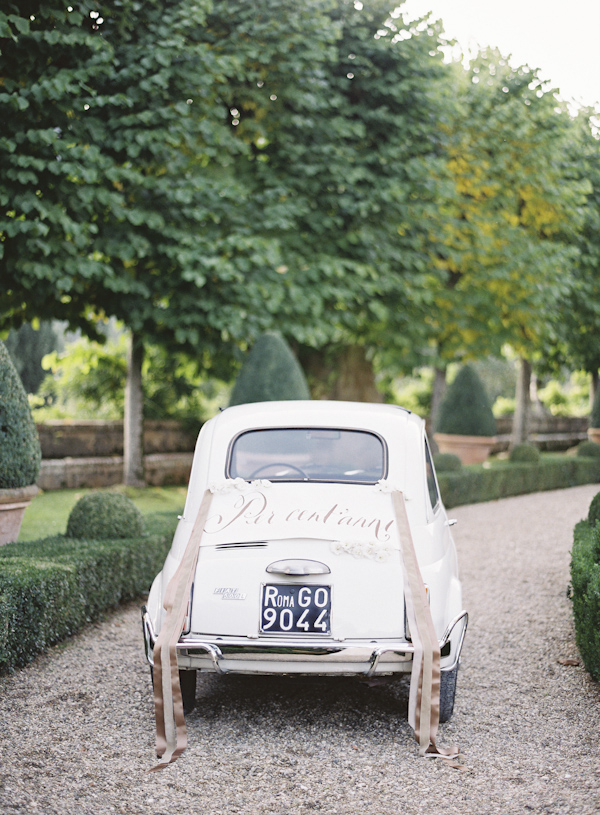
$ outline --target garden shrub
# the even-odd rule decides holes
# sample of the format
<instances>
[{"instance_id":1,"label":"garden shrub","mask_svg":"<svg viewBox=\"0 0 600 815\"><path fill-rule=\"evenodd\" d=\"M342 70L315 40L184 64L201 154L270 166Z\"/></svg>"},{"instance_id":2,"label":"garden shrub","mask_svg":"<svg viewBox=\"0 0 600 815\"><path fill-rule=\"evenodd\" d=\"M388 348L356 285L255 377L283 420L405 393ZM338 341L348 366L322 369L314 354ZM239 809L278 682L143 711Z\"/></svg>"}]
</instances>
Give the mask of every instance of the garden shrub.
<instances>
[{"instance_id":1,"label":"garden shrub","mask_svg":"<svg viewBox=\"0 0 600 815\"><path fill-rule=\"evenodd\" d=\"M73 538L108 539L137 537L143 534L144 528L144 523L142 514L132 501L123 494L112 492L93 492L82 497L74 506L69 516L67 525L66 536Z\"/></svg>"},{"instance_id":2,"label":"garden shrub","mask_svg":"<svg viewBox=\"0 0 600 815\"><path fill-rule=\"evenodd\" d=\"M32 417L27 397L21 381L4 344L0 340L0 488L7 489L25 487L35 483L39 473L41 458L41 451L36 427Z\"/></svg>"},{"instance_id":3,"label":"garden shrub","mask_svg":"<svg viewBox=\"0 0 600 815\"><path fill-rule=\"evenodd\" d=\"M522 443L514 446L511 450L509 456L510 461L514 463L526 463L537 464L540 460L540 450L535 446L530 444Z\"/></svg>"},{"instance_id":4,"label":"garden shrub","mask_svg":"<svg viewBox=\"0 0 600 815\"><path fill-rule=\"evenodd\" d=\"M456 377L447 389L439 408L436 423L436 432L446 434L493 437L496 432L496 423L489 400L482 382L474 369L468 365L464 365L459 371Z\"/></svg>"},{"instance_id":5,"label":"garden shrub","mask_svg":"<svg viewBox=\"0 0 600 815\"><path fill-rule=\"evenodd\" d=\"M310 400L310 393L302 368L285 340L276 332L267 332L258 339L247 358L235 382L230 401L230 406L255 402L285 400Z\"/></svg>"},{"instance_id":6,"label":"garden shrub","mask_svg":"<svg viewBox=\"0 0 600 815\"><path fill-rule=\"evenodd\" d=\"M99 619L105 612L123 602L133 600L148 591L153 579L162 567L171 543L177 520L169 513L147 516L148 534L142 537L102 540L70 538L59 536L36 541L17 542L0 547L0 674L24 666L43 650L73 634L88 622Z\"/></svg>"},{"instance_id":7,"label":"garden shrub","mask_svg":"<svg viewBox=\"0 0 600 815\"><path fill-rule=\"evenodd\" d=\"M460 470L462 467L462 463L460 459L457 455L450 453L438 453L434 455L434 465L437 472L452 472Z\"/></svg>"},{"instance_id":8,"label":"garden shrub","mask_svg":"<svg viewBox=\"0 0 600 815\"><path fill-rule=\"evenodd\" d=\"M438 472L438 480L443 501L447 508L470 503L474 503L534 492L565 488L586 484L600 482L600 459L571 457L556 455L544 455L537 466L526 463L515 463L508 461L493 462L490 466L472 465L455 472Z\"/></svg>"},{"instance_id":9,"label":"garden shrub","mask_svg":"<svg viewBox=\"0 0 600 815\"><path fill-rule=\"evenodd\" d=\"M575 528L570 567L573 609L577 645L586 669L595 680L600 681L600 524L581 521Z\"/></svg>"},{"instance_id":10,"label":"garden shrub","mask_svg":"<svg viewBox=\"0 0 600 815\"><path fill-rule=\"evenodd\" d=\"M600 521L600 492L595 495L590 504L588 515L588 522L591 524Z\"/></svg>"},{"instance_id":11,"label":"garden shrub","mask_svg":"<svg viewBox=\"0 0 600 815\"><path fill-rule=\"evenodd\" d=\"M600 458L600 445L594 442L590 441L583 441L578 445L577 450L577 455L582 457L593 458Z\"/></svg>"}]
</instances>

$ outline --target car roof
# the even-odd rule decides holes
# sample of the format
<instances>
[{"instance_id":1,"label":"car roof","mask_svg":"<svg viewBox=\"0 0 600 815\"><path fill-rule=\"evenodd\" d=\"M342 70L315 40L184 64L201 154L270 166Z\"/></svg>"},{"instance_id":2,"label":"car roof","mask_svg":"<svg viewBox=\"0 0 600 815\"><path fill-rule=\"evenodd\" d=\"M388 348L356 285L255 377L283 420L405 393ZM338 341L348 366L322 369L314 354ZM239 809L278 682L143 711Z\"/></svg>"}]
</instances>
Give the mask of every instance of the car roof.
<instances>
[{"instance_id":1,"label":"car roof","mask_svg":"<svg viewBox=\"0 0 600 815\"><path fill-rule=\"evenodd\" d=\"M397 428L399 423L421 426L424 421L407 409L393 405L342 401L312 400L292 400L249 403L226 408L214 420L219 426L219 431L229 428L233 433L243 429L266 427L282 427L323 425L329 427L356 428L369 429L384 435L387 425Z\"/></svg>"}]
</instances>

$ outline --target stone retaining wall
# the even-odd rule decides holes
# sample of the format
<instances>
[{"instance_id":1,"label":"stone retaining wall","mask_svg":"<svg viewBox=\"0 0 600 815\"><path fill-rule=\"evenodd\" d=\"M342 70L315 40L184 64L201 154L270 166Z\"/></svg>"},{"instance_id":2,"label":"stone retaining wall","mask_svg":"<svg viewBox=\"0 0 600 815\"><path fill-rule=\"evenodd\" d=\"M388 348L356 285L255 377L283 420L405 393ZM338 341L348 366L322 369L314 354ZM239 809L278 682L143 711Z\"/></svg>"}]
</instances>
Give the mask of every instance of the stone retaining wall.
<instances>
[{"instance_id":1,"label":"stone retaining wall","mask_svg":"<svg viewBox=\"0 0 600 815\"><path fill-rule=\"evenodd\" d=\"M50 420L37 426L43 458L48 459L100 457L123 456L123 421L82 421ZM146 420L144 424L144 450L148 454L192 452L201 426L199 421L197 429L190 429L179 422L170 420L158 421Z\"/></svg>"},{"instance_id":2,"label":"stone retaining wall","mask_svg":"<svg viewBox=\"0 0 600 815\"><path fill-rule=\"evenodd\" d=\"M112 486L123 482L123 456L103 456L101 457L48 459L42 460L37 485L44 490L53 490L69 488L98 488ZM187 485L192 463L193 453L168 453L147 455L144 459L146 483L150 486Z\"/></svg>"}]
</instances>

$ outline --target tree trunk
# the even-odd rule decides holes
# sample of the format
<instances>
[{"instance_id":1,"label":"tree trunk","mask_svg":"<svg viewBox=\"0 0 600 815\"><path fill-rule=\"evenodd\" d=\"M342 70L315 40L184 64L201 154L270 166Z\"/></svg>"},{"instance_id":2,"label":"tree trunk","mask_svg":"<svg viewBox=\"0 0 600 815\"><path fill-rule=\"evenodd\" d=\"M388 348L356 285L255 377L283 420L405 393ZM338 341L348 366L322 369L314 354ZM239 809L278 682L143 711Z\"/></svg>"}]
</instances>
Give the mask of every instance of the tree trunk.
<instances>
[{"instance_id":1,"label":"tree trunk","mask_svg":"<svg viewBox=\"0 0 600 815\"><path fill-rule=\"evenodd\" d=\"M532 370L531 364L528 360L521 358L519 364L519 368L517 378L515 411L512 431L511 446L521 443L527 442L529 434L530 402L530 389Z\"/></svg>"},{"instance_id":2,"label":"tree trunk","mask_svg":"<svg viewBox=\"0 0 600 815\"><path fill-rule=\"evenodd\" d=\"M435 428L438 411L446 389L446 375L447 371L445 367L441 368L436 366L434 369L434 376L431 405L430 418L432 427Z\"/></svg>"},{"instance_id":3,"label":"tree trunk","mask_svg":"<svg viewBox=\"0 0 600 815\"><path fill-rule=\"evenodd\" d=\"M372 362L367 359L365 349L361 346L353 345L340 348L328 348L317 350L301 346L296 352L308 380L313 398L365 402L383 402L383 397L377 388Z\"/></svg>"},{"instance_id":4,"label":"tree trunk","mask_svg":"<svg viewBox=\"0 0 600 815\"><path fill-rule=\"evenodd\" d=\"M124 483L129 486L144 486L143 429L143 407L142 366L144 353L143 344L139 336L132 332L129 343L128 356L127 381L125 391L124 430Z\"/></svg>"},{"instance_id":5,"label":"tree trunk","mask_svg":"<svg viewBox=\"0 0 600 815\"><path fill-rule=\"evenodd\" d=\"M383 397L376 387L375 376L372 363L367 359L365 349L361 346L355 345L344 348L338 356L336 375L333 390L332 398L336 400L362 402L383 402Z\"/></svg>"},{"instance_id":6,"label":"tree trunk","mask_svg":"<svg viewBox=\"0 0 600 815\"><path fill-rule=\"evenodd\" d=\"M590 372L590 393L589 397L590 401L590 414L592 412L595 396L599 386L600 380L600 375L598 370Z\"/></svg>"}]
</instances>

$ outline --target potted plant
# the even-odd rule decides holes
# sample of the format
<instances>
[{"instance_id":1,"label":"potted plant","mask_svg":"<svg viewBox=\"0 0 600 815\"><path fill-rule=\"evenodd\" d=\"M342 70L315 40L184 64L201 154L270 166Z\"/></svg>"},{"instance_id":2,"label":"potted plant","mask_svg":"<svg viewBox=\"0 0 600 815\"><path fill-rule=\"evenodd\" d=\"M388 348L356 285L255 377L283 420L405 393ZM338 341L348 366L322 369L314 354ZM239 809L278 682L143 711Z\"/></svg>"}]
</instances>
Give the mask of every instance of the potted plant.
<instances>
[{"instance_id":1,"label":"potted plant","mask_svg":"<svg viewBox=\"0 0 600 815\"><path fill-rule=\"evenodd\" d=\"M35 483L38 476L41 460L41 452L37 431L23 386L6 348L0 340L0 544L17 540L25 510L38 491Z\"/></svg>"},{"instance_id":2,"label":"potted plant","mask_svg":"<svg viewBox=\"0 0 600 815\"><path fill-rule=\"evenodd\" d=\"M452 453L458 456L463 464L481 463L486 460L495 442L496 424L488 398L483 385L474 369L468 365L464 365L448 388L440 406L436 420L434 438L441 453Z\"/></svg>"},{"instance_id":3,"label":"potted plant","mask_svg":"<svg viewBox=\"0 0 600 815\"><path fill-rule=\"evenodd\" d=\"M597 387L590 416L589 425L587 432L589 440L598 444L600 444L600 387Z\"/></svg>"}]
</instances>

